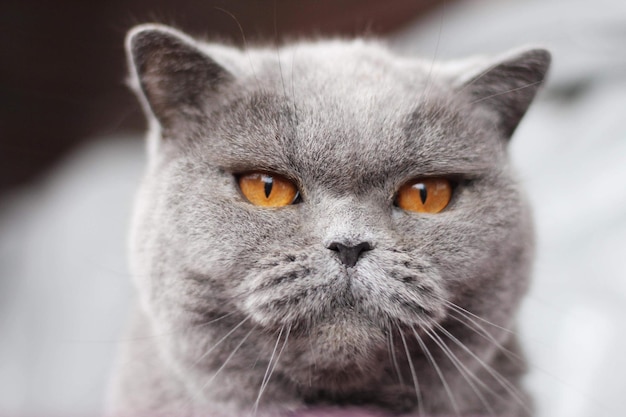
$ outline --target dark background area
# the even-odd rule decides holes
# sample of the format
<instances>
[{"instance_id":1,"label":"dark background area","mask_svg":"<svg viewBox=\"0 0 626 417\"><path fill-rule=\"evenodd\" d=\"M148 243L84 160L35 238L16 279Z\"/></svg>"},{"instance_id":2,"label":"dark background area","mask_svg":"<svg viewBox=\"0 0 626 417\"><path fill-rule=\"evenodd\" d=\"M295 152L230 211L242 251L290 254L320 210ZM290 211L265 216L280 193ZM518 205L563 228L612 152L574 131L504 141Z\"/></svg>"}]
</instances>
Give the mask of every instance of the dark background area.
<instances>
[{"instance_id":1,"label":"dark background area","mask_svg":"<svg viewBox=\"0 0 626 417\"><path fill-rule=\"evenodd\" d=\"M41 175L69 150L82 141L119 132L140 132L144 127L143 115L135 99L124 84L126 69L123 42L127 30L137 23L158 22L173 25L194 35L205 36L210 39L228 39L240 45L243 39L279 42L287 38L315 35L337 35L384 34L398 28L433 8L440 0L210 0L119 0L97 1L73 0L1 0L0 8L0 195Z\"/></svg>"}]
</instances>

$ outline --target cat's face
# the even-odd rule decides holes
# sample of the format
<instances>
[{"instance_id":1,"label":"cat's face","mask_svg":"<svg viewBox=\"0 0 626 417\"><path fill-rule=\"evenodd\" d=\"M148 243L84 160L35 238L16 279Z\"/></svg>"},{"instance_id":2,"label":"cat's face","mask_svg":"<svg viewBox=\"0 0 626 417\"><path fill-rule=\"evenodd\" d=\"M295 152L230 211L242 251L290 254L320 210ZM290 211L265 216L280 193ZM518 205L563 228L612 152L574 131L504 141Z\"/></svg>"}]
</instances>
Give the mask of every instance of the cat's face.
<instances>
[{"instance_id":1,"label":"cat's face","mask_svg":"<svg viewBox=\"0 0 626 417\"><path fill-rule=\"evenodd\" d=\"M378 46L360 42L302 44L280 50L254 50L247 52L195 44L168 29L144 28L130 37L129 47L141 94L155 120L150 165L140 194L133 238L133 265L144 303L158 327L187 330L173 349L196 358L221 334L239 324L257 344L257 356L267 356L288 337L290 342L279 367L297 382L324 387L351 370L345 381L372 376L391 339L401 332L423 334L446 320L452 302L498 323L508 322L526 286L532 234L527 209L509 169L506 148L508 139L531 100L547 66L547 56L538 50L512 58L489 78L476 69L455 73L442 67L390 55ZM440 212L413 212L397 203L403 185L416 180L439 180L451 187L450 200ZM280 207L265 207L250 200L241 189L241 179L251 174L288 182L299 195ZM212 324L204 323L225 316Z\"/></svg>"}]
</instances>

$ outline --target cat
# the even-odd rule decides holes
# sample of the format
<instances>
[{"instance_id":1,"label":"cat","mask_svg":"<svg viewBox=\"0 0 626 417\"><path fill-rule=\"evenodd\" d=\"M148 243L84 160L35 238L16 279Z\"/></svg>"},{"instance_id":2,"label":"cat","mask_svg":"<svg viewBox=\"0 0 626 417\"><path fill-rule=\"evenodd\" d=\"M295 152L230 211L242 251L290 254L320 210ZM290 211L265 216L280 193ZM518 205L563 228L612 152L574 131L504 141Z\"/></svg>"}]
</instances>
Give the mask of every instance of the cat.
<instances>
[{"instance_id":1,"label":"cat","mask_svg":"<svg viewBox=\"0 0 626 417\"><path fill-rule=\"evenodd\" d=\"M551 55L544 49L517 50L495 59L475 58L445 63L397 56L376 40L305 40L278 48L255 47L243 49L198 41L173 28L148 23L130 30L126 44L132 85L144 107L149 122L147 171L139 190L131 235L131 269L140 298L112 385L111 415L124 416L235 416L332 415L524 416L532 414L531 400L520 383L526 367L515 333L515 314L528 285L533 253L533 229L530 211L510 165L506 150L510 139L545 78Z\"/></svg>"}]
</instances>

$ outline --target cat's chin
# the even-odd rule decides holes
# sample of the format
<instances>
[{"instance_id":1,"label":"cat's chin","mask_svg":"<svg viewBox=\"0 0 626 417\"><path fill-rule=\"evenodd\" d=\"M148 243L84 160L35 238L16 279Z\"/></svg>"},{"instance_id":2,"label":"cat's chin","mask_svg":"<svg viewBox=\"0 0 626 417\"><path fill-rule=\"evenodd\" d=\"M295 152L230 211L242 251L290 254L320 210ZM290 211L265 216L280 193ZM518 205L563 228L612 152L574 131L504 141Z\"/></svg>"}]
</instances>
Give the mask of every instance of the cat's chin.
<instances>
[{"instance_id":1,"label":"cat's chin","mask_svg":"<svg viewBox=\"0 0 626 417\"><path fill-rule=\"evenodd\" d=\"M384 331L366 320L343 316L337 317L333 320L313 327L307 335L296 336L290 341L290 345L285 354L299 360L286 360L285 363L300 365L290 367L283 370L297 385L313 390L328 389L339 392L344 392L369 386L385 372L382 358L385 354L386 340Z\"/></svg>"}]
</instances>

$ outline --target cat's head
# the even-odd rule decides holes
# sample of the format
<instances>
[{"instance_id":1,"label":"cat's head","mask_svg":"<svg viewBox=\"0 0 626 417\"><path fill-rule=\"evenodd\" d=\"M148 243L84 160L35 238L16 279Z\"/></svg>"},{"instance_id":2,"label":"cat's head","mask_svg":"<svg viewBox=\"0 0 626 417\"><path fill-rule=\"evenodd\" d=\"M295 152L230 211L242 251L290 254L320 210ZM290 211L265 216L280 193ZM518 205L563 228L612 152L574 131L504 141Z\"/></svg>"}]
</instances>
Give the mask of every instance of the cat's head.
<instances>
[{"instance_id":1,"label":"cat's head","mask_svg":"<svg viewBox=\"0 0 626 417\"><path fill-rule=\"evenodd\" d=\"M320 371L348 366L367 368L397 332L420 333L446 321L454 304L497 323L508 323L526 287L532 247L532 230L527 207L509 167L507 143L543 80L549 64L549 53L536 49L510 54L495 61L479 60L439 63L395 56L380 45L363 40L303 42L280 48L253 48L246 50L197 42L170 28L148 25L135 28L127 39L132 81L151 122L149 167L139 195L132 239L133 267L144 306L157 326L186 329L184 336L197 341L223 323L252 330L261 352L270 353L278 335L289 335L289 350L308 379L313 365ZM210 320L225 316L223 320L205 326Z\"/></svg>"}]
</instances>

